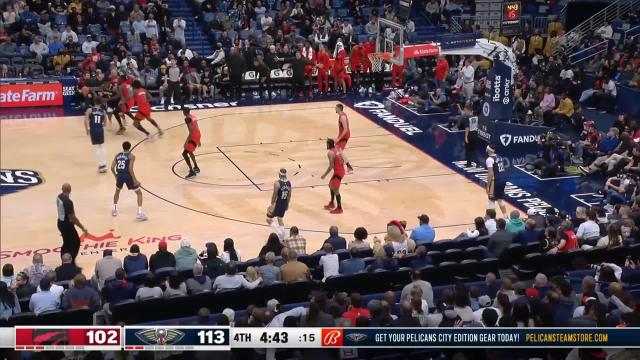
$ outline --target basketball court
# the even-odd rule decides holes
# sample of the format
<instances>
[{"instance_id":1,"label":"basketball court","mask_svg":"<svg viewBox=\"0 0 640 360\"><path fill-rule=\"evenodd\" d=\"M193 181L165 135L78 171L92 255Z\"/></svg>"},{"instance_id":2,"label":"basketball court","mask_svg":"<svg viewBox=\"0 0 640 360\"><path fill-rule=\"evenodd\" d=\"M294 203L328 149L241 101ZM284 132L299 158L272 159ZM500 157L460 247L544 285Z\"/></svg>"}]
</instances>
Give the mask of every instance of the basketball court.
<instances>
[{"instance_id":1,"label":"basketball court","mask_svg":"<svg viewBox=\"0 0 640 360\"><path fill-rule=\"evenodd\" d=\"M170 250L176 250L182 238L188 238L197 250L202 250L206 242L215 241L220 247L225 237L233 238L244 260L255 257L271 231L264 221L279 168L287 168L293 187L291 206L285 217L286 227L297 225L308 242L307 251L312 252L320 248L330 225L336 225L349 241L356 226L364 226L372 234L382 235L391 219L407 220L410 229L417 225L417 215L428 213L440 239L453 237L472 225L473 218L483 213L486 206L486 196L483 189L348 107L344 109L349 117L352 136L347 147L347 153L356 173L345 177L342 188L344 215L330 215L323 207L329 200L328 179L319 179L328 166L325 139L337 136L337 116L334 109L336 102L309 103L193 110L203 135L202 146L197 151L197 160L202 172L195 178L186 181L187 166L180 156L187 132L181 111L153 113L154 117L166 132L162 138L155 136L149 141L130 124L124 136L115 135L116 125L108 126L105 135L109 163L125 139L132 142L136 156L135 171L144 189L144 209L150 220L137 223L135 194L125 190L121 193L118 218L110 214L115 180L111 174L99 174L90 141L84 130L81 117L47 119L11 120L1 122L2 169L29 169L39 173L44 182L1 197L2 259L20 269L29 264L34 252L43 253L47 264L58 266L59 254L55 252L62 242L56 227L55 199L63 182L71 182L76 214L91 234L83 236L78 264L91 270L102 249L111 248L123 258L131 244L137 243L147 256L156 251L158 241L168 240Z\"/></svg>"}]
</instances>

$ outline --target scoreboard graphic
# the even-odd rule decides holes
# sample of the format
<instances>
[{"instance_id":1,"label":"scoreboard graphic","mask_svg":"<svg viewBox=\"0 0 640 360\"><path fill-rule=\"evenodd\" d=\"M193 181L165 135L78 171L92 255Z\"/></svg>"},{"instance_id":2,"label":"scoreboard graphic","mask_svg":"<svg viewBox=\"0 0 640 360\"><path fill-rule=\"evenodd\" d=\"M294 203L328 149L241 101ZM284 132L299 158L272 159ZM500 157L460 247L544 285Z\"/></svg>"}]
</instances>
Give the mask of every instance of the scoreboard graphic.
<instances>
[{"instance_id":1,"label":"scoreboard graphic","mask_svg":"<svg viewBox=\"0 0 640 360\"><path fill-rule=\"evenodd\" d=\"M473 327L451 328L235 328L220 326L127 326L123 327L103 326L96 327L52 326L28 327L21 326L14 328L0 328L15 332L0 331L0 347L13 347L17 350L44 351L49 350L68 351L89 350L164 351L224 351L236 348L366 348L469 348L492 347L515 348L542 348L549 347L562 348L585 347L614 348L640 348L640 328L477 328Z\"/></svg>"},{"instance_id":2,"label":"scoreboard graphic","mask_svg":"<svg viewBox=\"0 0 640 360\"><path fill-rule=\"evenodd\" d=\"M501 34L504 36L509 36L518 35L520 32L521 8L521 1L509 1L503 3L502 19L501 24Z\"/></svg>"}]
</instances>

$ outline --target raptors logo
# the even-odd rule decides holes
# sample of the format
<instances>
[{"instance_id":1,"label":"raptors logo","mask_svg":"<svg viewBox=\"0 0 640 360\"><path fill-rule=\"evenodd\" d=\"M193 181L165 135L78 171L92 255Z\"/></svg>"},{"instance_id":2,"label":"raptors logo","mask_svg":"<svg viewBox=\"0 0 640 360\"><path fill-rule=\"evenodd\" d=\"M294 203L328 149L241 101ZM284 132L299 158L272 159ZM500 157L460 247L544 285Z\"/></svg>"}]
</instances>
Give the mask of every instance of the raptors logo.
<instances>
[{"instance_id":1,"label":"raptors logo","mask_svg":"<svg viewBox=\"0 0 640 360\"><path fill-rule=\"evenodd\" d=\"M343 329L339 328L322 328L322 346L333 347L339 347L343 346Z\"/></svg>"}]
</instances>

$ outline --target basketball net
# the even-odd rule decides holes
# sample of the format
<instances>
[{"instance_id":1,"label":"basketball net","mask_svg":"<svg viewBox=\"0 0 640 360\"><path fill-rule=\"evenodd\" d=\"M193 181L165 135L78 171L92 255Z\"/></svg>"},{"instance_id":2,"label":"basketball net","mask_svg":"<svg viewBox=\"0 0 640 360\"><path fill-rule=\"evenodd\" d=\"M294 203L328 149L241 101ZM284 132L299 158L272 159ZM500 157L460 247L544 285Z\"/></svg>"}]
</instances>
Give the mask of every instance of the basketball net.
<instances>
[{"instance_id":1,"label":"basketball net","mask_svg":"<svg viewBox=\"0 0 640 360\"><path fill-rule=\"evenodd\" d=\"M382 72L383 70L383 62L385 61L389 61L390 57L390 53L383 52L385 53L372 53L368 54L368 57L371 63L371 68L373 72Z\"/></svg>"}]
</instances>

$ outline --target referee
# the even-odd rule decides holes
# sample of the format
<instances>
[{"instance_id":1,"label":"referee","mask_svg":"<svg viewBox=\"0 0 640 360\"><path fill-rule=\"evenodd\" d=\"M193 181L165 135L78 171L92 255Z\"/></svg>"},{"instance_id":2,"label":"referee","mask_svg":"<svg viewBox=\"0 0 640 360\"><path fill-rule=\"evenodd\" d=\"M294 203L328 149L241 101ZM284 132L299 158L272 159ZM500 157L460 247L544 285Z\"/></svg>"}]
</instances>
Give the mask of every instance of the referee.
<instances>
[{"instance_id":1,"label":"referee","mask_svg":"<svg viewBox=\"0 0 640 360\"><path fill-rule=\"evenodd\" d=\"M71 185L65 182L62 186L62 193L57 196L56 200L58 216L57 226L63 239L63 242L60 253L63 254L67 253L71 255L73 264L79 252L80 244L80 239L75 226L80 227L85 234L87 230L79 221L75 214L73 202L69 197L71 190Z\"/></svg>"}]
</instances>

